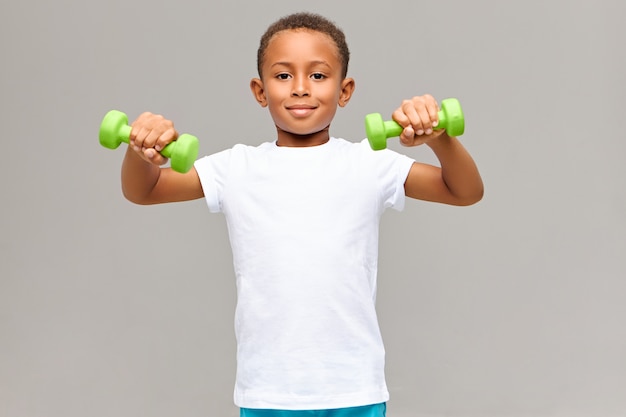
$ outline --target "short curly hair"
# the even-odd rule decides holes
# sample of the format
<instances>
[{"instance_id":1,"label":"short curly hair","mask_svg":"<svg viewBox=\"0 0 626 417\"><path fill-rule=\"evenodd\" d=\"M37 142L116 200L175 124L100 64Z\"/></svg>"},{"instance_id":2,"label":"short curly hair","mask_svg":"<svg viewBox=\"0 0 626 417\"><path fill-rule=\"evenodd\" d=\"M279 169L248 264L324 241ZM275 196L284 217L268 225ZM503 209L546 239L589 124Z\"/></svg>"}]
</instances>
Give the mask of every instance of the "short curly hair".
<instances>
[{"instance_id":1,"label":"short curly hair","mask_svg":"<svg viewBox=\"0 0 626 417\"><path fill-rule=\"evenodd\" d=\"M257 53L257 70L260 77L262 76L261 71L267 48L273 36L282 31L304 29L319 32L328 35L337 46L342 67L342 78L347 76L350 53L345 37L344 33L335 23L324 17L318 14L303 12L286 15L270 25L261 38L259 47Z\"/></svg>"}]
</instances>

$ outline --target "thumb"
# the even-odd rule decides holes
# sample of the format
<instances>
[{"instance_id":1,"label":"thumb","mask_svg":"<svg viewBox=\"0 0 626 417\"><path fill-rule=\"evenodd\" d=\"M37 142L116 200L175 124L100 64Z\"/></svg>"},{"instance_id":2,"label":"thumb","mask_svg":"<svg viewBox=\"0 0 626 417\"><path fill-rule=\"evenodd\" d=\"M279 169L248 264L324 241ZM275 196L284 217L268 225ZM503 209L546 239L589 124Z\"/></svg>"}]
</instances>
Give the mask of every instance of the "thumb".
<instances>
[{"instance_id":1,"label":"thumb","mask_svg":"<svg viewBox=\"0 0 626 417\"><path fill-rule=\"evenodd\" d=\"M412 145L415 136L415 132L413 128L409 125L403 130L400 136L400 141L403 145L408 146Z\"/></svg>"}]
</instances>

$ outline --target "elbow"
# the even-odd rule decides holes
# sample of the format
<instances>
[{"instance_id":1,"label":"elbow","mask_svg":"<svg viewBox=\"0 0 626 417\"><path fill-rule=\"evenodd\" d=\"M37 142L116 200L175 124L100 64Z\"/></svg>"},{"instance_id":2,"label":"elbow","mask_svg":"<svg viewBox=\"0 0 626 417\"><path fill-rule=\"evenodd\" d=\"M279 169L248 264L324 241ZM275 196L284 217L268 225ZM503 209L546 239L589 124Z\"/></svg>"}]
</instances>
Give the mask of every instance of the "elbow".
<instances>
[{"instance_id":1,"label":"elbow","mask_svg":"<svg viewBox=\"0 0 626 417\"><path fill-rule=\"evenodd\" d=\"M142 201L144 200L139 199L132 195L127 193L123 193L124 196L126 200L134 204L141 205L146 205L148 204Z\"/></svg>"},{"instance_id":2,"label":"elbow","mask_svg":"<svg viewBox=\"0 0 626 417\"><path fill-rule=\"evenodd\" d=\"M481 201L482 199L482 195L478 196L471 198L464 199L460 204L457 205L461 206L469 206L474 205Z\"/></svg>"},{"instance_id":3,"label":"elbow","mask_svg":"<svg viewBox=\"0 0 626 417\"><path fill-rule=\"evenodd\" d=\"M146 197L145 195L140 195L136 192L132 192L126 188L122 186L122 193L126 200L127 200L132 203L139 205L148 205L152 204Z\"/></svg>"},{"instance_id":4,"label":"elbow","mask_svg":"<svg viewBox=\"0 0 626 417\"><path fill-rule=\"evenodd\" d=\"M484 187L481 186L479 187L471 193L469 193L461 197L457 201L457 206L470 206L475 204L481 201L484 195Z\"/></svg>"},{"instance_id":5,"label":"elbow","mask_svg":"<svg viewBox=\"0 0 626 417\"><path fill-rule=\"evenodd\" d=\"M471 187L468 187L468 189L461 199L462 201L462 206L470 206L475 204L479 202L483 199L484 195L484 184L480 176L478 176Z\"/></svg>"}]
</instances>

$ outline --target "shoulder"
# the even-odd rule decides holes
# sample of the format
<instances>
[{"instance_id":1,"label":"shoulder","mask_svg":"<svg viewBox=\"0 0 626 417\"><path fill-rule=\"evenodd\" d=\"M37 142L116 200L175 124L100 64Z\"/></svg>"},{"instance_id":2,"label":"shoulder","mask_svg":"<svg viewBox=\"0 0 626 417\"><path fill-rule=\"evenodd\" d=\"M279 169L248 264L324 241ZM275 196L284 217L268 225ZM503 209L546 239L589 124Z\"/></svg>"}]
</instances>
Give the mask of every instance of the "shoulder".
<instances>
[{"instance_id":1,"label":"shoulder","mask_svg":"<svg viewBox=\"0 0 626 417\"><path fill-rule=\"evenodd\" d=\"M385 165L398 163L403 164L414 162L414 159L390 149L376 150L372 150L367 139L364 139L358 142L352 142L339 138L333 138L336 148L350 154L358 156L365 161L378 165Z\"/></svg>"},{"instance_id":2,"label":"shoulder","mask_svg":"<svg viewBox=\"0 0 626 417\"><path fill-rule=\"evenodd\" d=\"M212 161L221 160L225 160L233 158L233 157L266 153L272 144L271 142L266 142L259 145L255 145L237 144L230 148L200 157L199 160L209 164Z\"/></svg>"}]
</instances>

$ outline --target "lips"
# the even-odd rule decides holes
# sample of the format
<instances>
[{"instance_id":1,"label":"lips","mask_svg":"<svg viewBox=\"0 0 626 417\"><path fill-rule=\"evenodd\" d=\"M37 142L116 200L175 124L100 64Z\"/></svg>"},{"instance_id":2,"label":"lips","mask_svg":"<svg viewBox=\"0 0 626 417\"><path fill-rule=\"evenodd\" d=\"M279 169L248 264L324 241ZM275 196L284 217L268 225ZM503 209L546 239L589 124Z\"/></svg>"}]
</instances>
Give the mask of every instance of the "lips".
<instances>
[{"instance_id":1,"label":"lips","mask_svg":"<svg viewBox=\"0 0 626 417\"><path fill-rule=\"evenodd\" d=\"M297 105L292 105L286 107L289 112L296 117L305 117L312 113L316 108L315 106L303 104L295 104Z\"/></svg>"}]
</instances>

